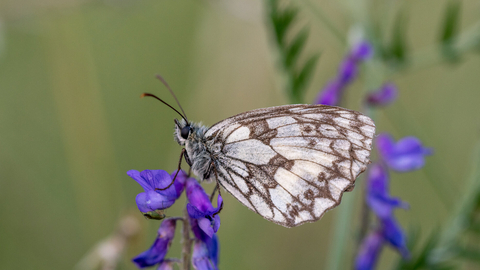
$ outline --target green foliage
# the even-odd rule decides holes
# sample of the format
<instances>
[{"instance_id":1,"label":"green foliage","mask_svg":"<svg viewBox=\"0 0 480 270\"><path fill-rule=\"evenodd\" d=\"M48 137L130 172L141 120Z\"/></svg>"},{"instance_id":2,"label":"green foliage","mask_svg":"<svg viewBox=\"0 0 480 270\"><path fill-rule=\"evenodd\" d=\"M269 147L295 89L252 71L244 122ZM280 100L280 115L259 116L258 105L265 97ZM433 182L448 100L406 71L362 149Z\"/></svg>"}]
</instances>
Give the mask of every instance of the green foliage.
<instances>
[{"instance_id":1,"label":"green foliage","mask_svg":"<svg viewBox=\"0 0 480 270\"><path fill-rule=\"evenodd\" d=\"M287 77L286 91L292 103L303 103L304 94L312 75L319 57L318 54L308 57L304 63L299 63L300 56L305 47L306 42L308 38L308 29L305 27L296 34L292 40L287 39L298 17L298 9L290 5L282 8L278 0L267 0L268 17L272 26L271 28L275 37L276 45L279 49L281 65L285 72Z\"/></svg>"},{"instance_id":2,"label":"green foliage","mask_svg":"<svg viewBox=\"0 0 480 270\"><path fill-rule=\"evenodd\" d=\"M467 261L480 267L480 245L478 245L478 239L480 239L480 232L478 229L480 225L480 144L478 143L476 149L469 183L464 192L465 196L461 198L457 210L454 214L449 224L443 229L442 233L433 233L421 248L416 247L419 239L418 233L410 235L409 239L412 244L409 248L412 252L412 257L408 260L399 262L397 268L402 270L415 269L456 269L459 263Z\"/></svg>"},{"instance_id":3,"label":"green foliage","mask_svg":"<svg viewBox=\"0 0 480 270\"><path fill-rule=\"evenodd\" d=\"M406 26L407 18L406 13L404 9L403 9L398 12L393 29L393 33L388 52L389 60L395 63L400 65L405 63L406 59L407 52L406 31L407 27Z\"/></svg>"},{"instance_id":4,"label":"green foliage","mask_svg":"<svg viewBox=\"0 0 480 270\"><path fill-rule=\"evenodd\" d=\"M448 3L446 10L440 35L441 49L442 53L447 60L451 62L455 62L459 60L459 55L454 46L459 30L459 23L460 18L461 2L456 0L453 0Z\"/></svg>"}]
</instances>

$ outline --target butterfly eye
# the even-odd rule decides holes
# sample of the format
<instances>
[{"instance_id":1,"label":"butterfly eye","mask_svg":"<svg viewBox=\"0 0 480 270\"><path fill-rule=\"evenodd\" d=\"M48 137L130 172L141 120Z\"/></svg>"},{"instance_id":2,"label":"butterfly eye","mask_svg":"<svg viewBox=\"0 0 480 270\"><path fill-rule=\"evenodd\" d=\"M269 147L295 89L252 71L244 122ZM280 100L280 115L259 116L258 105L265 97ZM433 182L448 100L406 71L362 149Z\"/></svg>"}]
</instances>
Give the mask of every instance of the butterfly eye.
<instances>
[{"instance_id":1,"label":"butterfly eye","mask_svg":"<svg viewBox=\"0 0 480 270\"><path fill-rule=\"evenodd\" d=\"M190 132L190 125L187 125L181 129L181 136L183 139L187 139Z\"/></svg>"}]
</instances>

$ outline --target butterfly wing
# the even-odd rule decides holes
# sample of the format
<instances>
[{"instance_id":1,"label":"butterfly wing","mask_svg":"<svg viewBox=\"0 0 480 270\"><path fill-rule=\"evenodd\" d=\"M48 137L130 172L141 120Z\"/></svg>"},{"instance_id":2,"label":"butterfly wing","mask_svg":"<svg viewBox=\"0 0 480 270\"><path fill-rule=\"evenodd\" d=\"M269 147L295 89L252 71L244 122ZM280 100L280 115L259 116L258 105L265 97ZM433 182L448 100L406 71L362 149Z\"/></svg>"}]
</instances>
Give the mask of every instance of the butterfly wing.
<instances>
[{"instance_id":1,"label":"butterfly wing","mask_svg":"<svg viewBox=\"0 0 480 270\"><path fill-rule=\"evenodd\" d=\"M292 227L320 219L326 211L333 208L339 204L343 192L351 190L358 175L365 170L368 163L375 126L372 120L358 112L336 107L321 105L287 105L250 111L226 119L212 126L205 134L208 143L215 146L218 150L214 160L219 183L231 194L250 209L261 215L266 219L286 227Z\"/></svg>"}]
</instances>

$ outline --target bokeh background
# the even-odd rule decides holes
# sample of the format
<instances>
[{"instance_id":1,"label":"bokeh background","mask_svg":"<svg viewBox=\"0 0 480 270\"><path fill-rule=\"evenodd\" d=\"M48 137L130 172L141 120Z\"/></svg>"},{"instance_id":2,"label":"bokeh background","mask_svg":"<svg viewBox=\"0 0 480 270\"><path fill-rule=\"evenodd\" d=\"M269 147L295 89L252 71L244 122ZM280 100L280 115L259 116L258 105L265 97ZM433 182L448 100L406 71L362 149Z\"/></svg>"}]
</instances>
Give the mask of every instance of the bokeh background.
<instances>
[{"instance_id":1,"label":"bokeh background","mask_svg":"<svg viewBox=\"0 0 480 270\"><path fill-rule=\"evenodd\" d=\"M0 0L0 269L72 269L98 243L113 233L123 215L131 214L138 219L139 230L128 246L118 269L136 269L129 259L150 246L160 223L144 219L136 209L135 198L142 188L125 174L127 170L160 169L174 171L181 148L172 139L174 112L154 99L139 99L142 92L151 92L174 104L174 100L165 88L154 76L159 73L169 82L191 120L210 125L235 114L256 108L287 104L279 73L277 57L262 1L248 0L203 1L173 0ZM473 53L465 55L457 64L441 63L404 71L393 78L400 91L399 100L390 107L378 113L377 131L390 131L398 138L413 134L435 150L424 169L413 173L393 175L392 194L410 203L410 211L397 210L397 216L404 228L418 227L426 234L441 226L447 219L464 188L463 184L470 171L471 150L480 133L480 56ZM219 235L221 245L220 269L324 269L332 239L333 222L338 208L326 214L321 221L292 229L287 229L269 222L250 211L229 195L224 195L225 203ZM348 48L337 40L312 11L311 4L323 11L344 34L348 33L355 19L350 8L353 1L292 1L301 10L298 26L309 26L310 34L306 53L322 52L304 103L311 103L318 92L335 73L339 62ZM370 1L372 14L382 14L400 8L408 9L406 24L409 49L421 52L435 45L447 1L424 0L401 5L396 1ZM480 2L467 0L461 5L461 28L467 28L480 19ZM346 105L354 110L360 107L361 97L354 94L360 83L350 86ZM169 257L180 257L180 234L174 241ZM181 215L184 203L180 202L166 212L168 216ZM380 265L389 265L395 256L392 251L386 250ZM344 251L346 266L352 262L353 243ZM344 196L354 196L360 206L362 187ZM355 230L347 236L354 243Z\"/></svg>"}]
</instances>

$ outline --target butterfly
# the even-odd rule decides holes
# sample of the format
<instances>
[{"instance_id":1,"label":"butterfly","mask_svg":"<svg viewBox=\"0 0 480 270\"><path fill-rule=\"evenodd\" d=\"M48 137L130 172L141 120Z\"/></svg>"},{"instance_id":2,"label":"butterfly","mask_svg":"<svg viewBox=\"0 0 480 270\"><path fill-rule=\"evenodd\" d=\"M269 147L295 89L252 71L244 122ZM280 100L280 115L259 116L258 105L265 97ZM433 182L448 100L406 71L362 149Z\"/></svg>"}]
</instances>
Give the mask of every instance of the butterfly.
<instances>
[{"instance_id":1,"label":"butterfly","mask_svg":"<svg viewBox=\"0 0 480 270\"><path fill-rule=\"evenodd\" d=\"M159 99L182 116L182 120L175 120L174 138L183 148L180 163L183 156L193 172L202 180L210 181L214 180L248 208L270 221L286 227L294 227L305 223L319 220L325 212L339 205L344 191L352 191L356 177L364 171L370 162L369 158L373 137L375 133L375 124L370 118L358 112L338 107L322 105L288 105L257 109L230 117L215 124L209 128L195 123L189 122L185 116L152 94L143 94ZM169 89L168 84L160 78Z\"/></svg>"}]
</instances>

